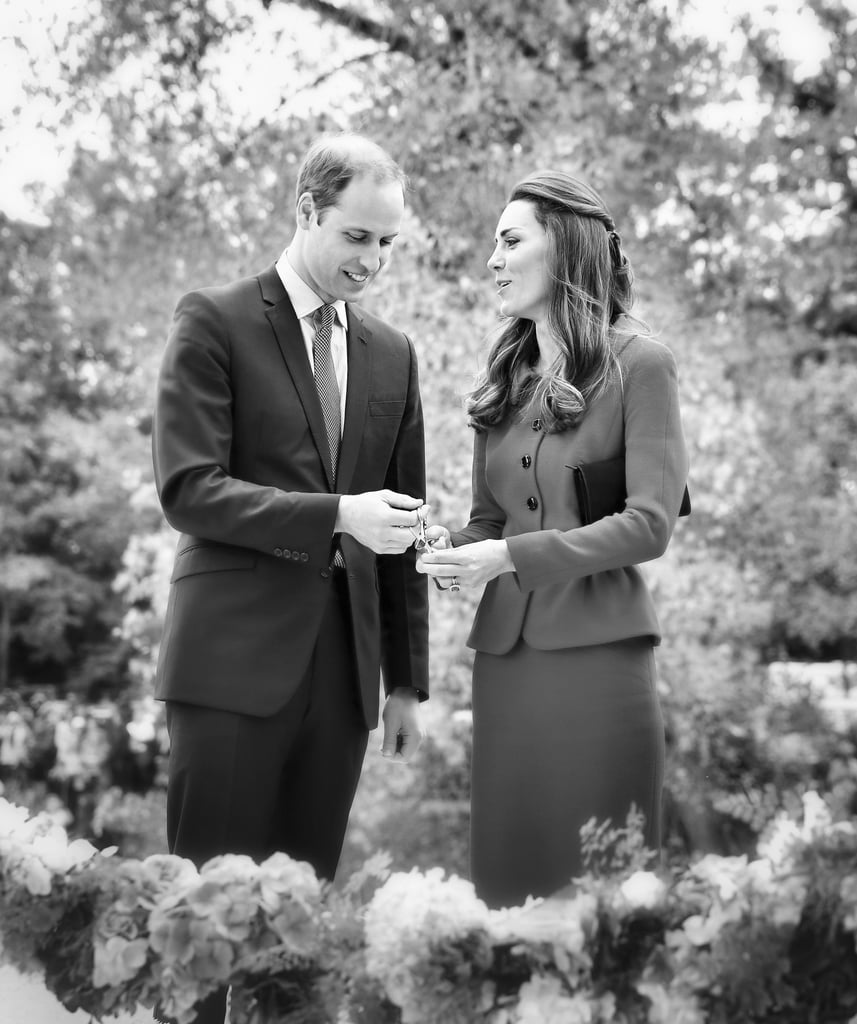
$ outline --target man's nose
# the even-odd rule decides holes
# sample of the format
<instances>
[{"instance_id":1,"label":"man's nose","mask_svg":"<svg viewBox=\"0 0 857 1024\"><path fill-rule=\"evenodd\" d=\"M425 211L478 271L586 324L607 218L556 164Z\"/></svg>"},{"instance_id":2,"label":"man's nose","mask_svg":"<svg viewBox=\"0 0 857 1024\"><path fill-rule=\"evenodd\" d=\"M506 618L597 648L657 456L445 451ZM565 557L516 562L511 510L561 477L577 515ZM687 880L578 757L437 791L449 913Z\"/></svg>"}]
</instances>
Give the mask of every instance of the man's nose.
<instances>
[{"instance_id":1,"label":"man's nose","mask_svg":"<svg viewBox=\"0 0 857 1024\"><path fill-rule=\"evenodd\" d=\"M384 262L381 251L380 246L364 249L360 255L360 263L364 272L371 274L377 272Z\"/></svg>"}]
</instances>

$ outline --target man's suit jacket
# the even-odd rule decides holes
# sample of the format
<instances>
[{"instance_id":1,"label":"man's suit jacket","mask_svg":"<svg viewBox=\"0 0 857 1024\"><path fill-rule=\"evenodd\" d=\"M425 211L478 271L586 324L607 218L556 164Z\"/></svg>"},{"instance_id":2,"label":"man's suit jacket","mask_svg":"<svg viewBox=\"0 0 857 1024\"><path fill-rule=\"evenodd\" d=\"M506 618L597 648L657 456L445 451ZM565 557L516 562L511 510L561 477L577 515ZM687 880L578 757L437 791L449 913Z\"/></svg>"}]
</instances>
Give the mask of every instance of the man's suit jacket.
<instances>
[{"instance_id":1,"label":"man's suit jacket","mask_svg":"<svg viewBox=\"0 0 857 1024\"><path fill-rule=\"evenodd\" d=\"M425 494L424 435L415 350L407 337L357 306L347 305L348 381L344 427L335 489L329 474L325 425L299 322L274 266L255 277L186 294L178 303L160 374L153 427L153 456L159 497L168 522L180 532L157 671L157 697L254 715L271 715L288 701L310 661L331 582L331 541L340 495L388 488L420 498ZM370 729L377 723L381 667L386 688L412 686L427 695L427 594L425 578L416 572L413 548L398 556L378 556L345 534L340 543L346 561L357 667L365 717Z\"/></svg>"},{"instance_id":2,"label":"man's suit jacket","mask_svg":"<svg viewBox=\"0 0 857 1024\"><path fill-rule=\"evenodd\" d=\"M505 537L515 569L487 583L468 643L472 648L492 654L505 654L522 637L529 646L545 650L604 643L644 635L660 641L660 627L652 600L638 564L662 555L667 546L677 517L687 478L688 459L680 416L676 364L670 349L650 338L634 337L619 345L618 360L621 373L587 411L578 425L561 433L545 434L529 415L474 437L473 503L468 527L452 536L455 545L491 538ZM573 479L574 466L617 456L625 453L627 502L623 511L582 526Z\"/></svg>"}]
</instances>

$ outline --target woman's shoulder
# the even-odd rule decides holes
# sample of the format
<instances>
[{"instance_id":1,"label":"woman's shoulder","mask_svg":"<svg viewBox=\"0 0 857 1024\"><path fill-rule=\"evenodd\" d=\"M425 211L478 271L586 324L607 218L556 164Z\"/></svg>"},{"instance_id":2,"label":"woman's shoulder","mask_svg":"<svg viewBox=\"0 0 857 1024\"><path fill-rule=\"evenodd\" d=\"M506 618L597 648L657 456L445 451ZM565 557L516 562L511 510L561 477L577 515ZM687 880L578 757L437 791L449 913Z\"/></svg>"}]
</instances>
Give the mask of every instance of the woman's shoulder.
<instances>
[{"instance_id":1,"label":"woman's shoulder","mask_svg":"<svg viewBox=\"0 0 857 1024\"><path fill-rule=\"evenodd\" d=\"M649 335L634 332L629 325L629 329L619 331L614 341L616 357L624 373L639 368L660 368L673 371L677 363L673 352L665 343Z\"/></svg>"}]
</instances>

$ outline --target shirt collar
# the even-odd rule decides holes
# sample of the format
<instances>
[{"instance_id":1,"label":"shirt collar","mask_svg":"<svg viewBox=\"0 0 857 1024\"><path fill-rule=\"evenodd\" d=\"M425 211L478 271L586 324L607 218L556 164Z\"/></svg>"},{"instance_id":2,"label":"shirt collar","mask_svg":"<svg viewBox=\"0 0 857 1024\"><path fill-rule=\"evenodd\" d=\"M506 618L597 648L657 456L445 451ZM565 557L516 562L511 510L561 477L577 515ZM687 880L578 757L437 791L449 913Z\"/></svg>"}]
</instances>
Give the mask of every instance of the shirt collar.
<instances>
[{"instance_id":1,"label":"shirt collar","mask_svg":"<svg viewBox=\"0 0 857 1024\"><path fill-rule=\"evenodd\" d=\"M303 319L311 315L325 303L315 292L303 279L294 268L289 258L288 250L285 250L276 263L276 269L291 301L298 319ZM333 304L337 314L338 323L344 327L346 323L346 305L344 300L336 300Z\"/></svg>"}]
</instances>

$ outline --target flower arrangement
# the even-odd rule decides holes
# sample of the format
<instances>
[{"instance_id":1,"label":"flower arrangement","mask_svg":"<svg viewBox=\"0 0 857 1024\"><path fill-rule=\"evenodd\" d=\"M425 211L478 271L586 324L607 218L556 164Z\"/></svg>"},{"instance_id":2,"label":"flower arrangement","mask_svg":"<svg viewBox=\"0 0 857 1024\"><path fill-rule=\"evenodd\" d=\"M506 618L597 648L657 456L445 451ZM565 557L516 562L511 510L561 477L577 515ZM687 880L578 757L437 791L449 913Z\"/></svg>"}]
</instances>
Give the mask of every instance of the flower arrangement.
<instances>
[{"instance_id":1,"label":"flower arrangement","mask_svg":"<svg viewBox=\"0 0 857 1024\"><path fill-rule=\"evenodd\" d=\"M0 799L0 956L25 971L42 970L47 984L68 1009L84 1009L97 1017L156 1003L180 1024L193 1019L195 1002L221 986L241 980L242 987L234 1002L249 1015L272 985L268 975L279 974L274 989L291 983L281 975L301 976L310 972L319 949L322 886L309 866L278 853L259 865L247 857L227 856L211 859L199 872L189 860L169 855L154 855L141 861L116 858L112 849L99 852L85 840L69 840L65 832L44 816L29 817L28 812Z\"/></svg>"},{"instance_id":2,"label":"flower arrangement","mask_svg":"<svg viewBox=\"0 0 857 1024\"><path fill-rule=\"evenodd\" d=\"M441 1019L449 1024L685 1024L847 1022L857 1021L857 827L853 821L835 821L821 796L807 793L800 822L781 814L763 836L756 858L708 856L667 873L654 869L633 816L620 830L592 823L584 830L585 874L560 895L504 910L489 910L466 881L436 869L390 874L388 858L375 857L341 889L319 883L309 866L278 853L260 865L241 856L217 857L198 869L181 858L159 855L131 861L70 838L55 823L0 800L0 958L43 974L46 983L69 1009L83 1008L97 1019L154 1002L181 1024L193 1018L193 1003L218 987L232 986L232 1024L434 1024Z\"/></svg>"}]
</instances>

